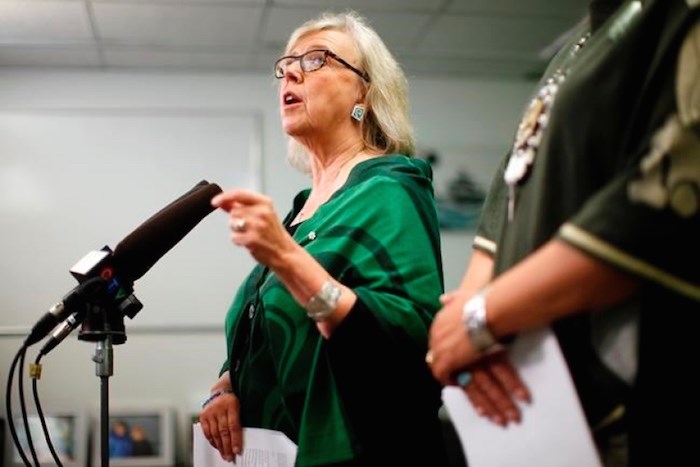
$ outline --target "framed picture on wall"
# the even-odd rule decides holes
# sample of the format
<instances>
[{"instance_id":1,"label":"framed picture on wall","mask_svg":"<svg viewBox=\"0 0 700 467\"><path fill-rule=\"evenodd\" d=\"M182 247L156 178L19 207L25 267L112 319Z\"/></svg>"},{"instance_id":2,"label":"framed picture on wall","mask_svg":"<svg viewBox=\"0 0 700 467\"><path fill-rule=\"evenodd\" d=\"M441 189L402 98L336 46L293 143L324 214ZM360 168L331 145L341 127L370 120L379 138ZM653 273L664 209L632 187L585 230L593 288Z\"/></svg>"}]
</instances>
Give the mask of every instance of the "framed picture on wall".
<instances>
[{"instance_id":1,"label":"framed picture on wall","mask_svg":"<svg viewBox=\"0 0 700 467\"><path fill-rule=\"evenodd\" d=\"M170 407L158 406L136 406L110 405L108 425L109 429L109 463L111 467L128 466L161 467L175 466L175 421L174 412ZM101 451L100 435L102 422L97 413L95 423L93 453L93 465L100 465Z\"/></svg>"},{"instance_id":2,"label":"framed picture on wall","mask_svg":"<svg viewBox=\"0 0 700 467\"><path fill-rule=\"evenodd\" d=\"M89 421L86 411L65 410L44 411L44 420L51 444L62 465L66 467L84 467L87 463L87 450L89 435ZM20 446L27 459L32 462L32 456L29 444L30 439L38 461L43 465L56 465L54 458L45 435L39 415L35 413L27 415L27 422L29 437L22 417L14 414L14 426ZM19 450L11 439L11 467L19 467L25 465Z\"/></svg>"},{"instance_id":3,"label":"framed picture on wall","mask_svg":"<svg viewBox=\"0 0 700 467\"><path fill-rule=\"evenodd\" d=\"M487 191L503 152L492 148L470 147L452 147L447 146L434 149L424 149L419 151L416 157L424 159L430 164L433 174L434 190L438 213L438 221L442 230L473 230L477 226Z\"/></svg>"}]
</instances>

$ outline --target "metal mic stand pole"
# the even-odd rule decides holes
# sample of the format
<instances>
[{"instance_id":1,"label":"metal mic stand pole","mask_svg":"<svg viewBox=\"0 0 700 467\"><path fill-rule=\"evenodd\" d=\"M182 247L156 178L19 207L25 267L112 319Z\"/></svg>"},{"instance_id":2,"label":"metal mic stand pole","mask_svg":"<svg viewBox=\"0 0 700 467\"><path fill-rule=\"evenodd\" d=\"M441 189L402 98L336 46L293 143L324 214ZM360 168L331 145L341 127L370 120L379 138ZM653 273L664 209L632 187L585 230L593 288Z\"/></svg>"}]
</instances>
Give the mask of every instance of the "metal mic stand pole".
<instances>
[{"instance_id":1,"label":"metal mic stand pole","mask_svg":"<svg viewBox=\"0 0 700 467\"><path fill-rule=\"evenodd\" d=\"M109 379L113 374L113 355L112 338L111 334L107 333L102 341L97 341L95 354L92 359L96 364L95 373L100 379L100 433L101 467L109 467Z\"/></svg>"},{"instance_id":2,"label":"metal mic stand pole","mask_svg":"<svg viewBox=\"0 0 700 467\"><path fill-rule=\"evenodd\" d=\"M97 297L88 307L88 311L82 325L78 339L87 341L96 342L96 350L92 359L96 365L95 373L100 379L100 441L101 467L109 467L109 379L113 374L113 345L123 344L127 340L124 323L124 315L133 318L142 308L142 304L132 293L132 287L130 283L127 288L120 288L115 297L108 295Z\"/></svg>"},{"instance_id":3,"label":"metal mic stand pole","mask_svg":"<svg viewBox=\"0 0 700 467\"><path fill-rule=\"evenodd\" d=\"M109 379L113 374L113 343L123 343L126 339L124 331L123 318L114 305L104 302L98 303L91 303L86 318L83 322L78 339L96 343L96 350L92 359L95 363L95 373L100 379L100 449L101 467L109 467Z\"/></svg>"},{"instance_id":4,"label":"metal mic stand pole","mask_svg":"<svg viewBox=\"0 0 700 467\"><path fill-rule=\"evenodd\" d=\"M143 306L132 293L126 297L121 296L116 303L98 304L91 306L83 323L78 338L82 340L96 342L96 350L92 359L96 365L95 371L100 380L100 447L101 467L109 467L109 379L113 374L113 345L123 344L126 340L124 321L124 315L132 318Z\"/></svg>"}]
</instances>

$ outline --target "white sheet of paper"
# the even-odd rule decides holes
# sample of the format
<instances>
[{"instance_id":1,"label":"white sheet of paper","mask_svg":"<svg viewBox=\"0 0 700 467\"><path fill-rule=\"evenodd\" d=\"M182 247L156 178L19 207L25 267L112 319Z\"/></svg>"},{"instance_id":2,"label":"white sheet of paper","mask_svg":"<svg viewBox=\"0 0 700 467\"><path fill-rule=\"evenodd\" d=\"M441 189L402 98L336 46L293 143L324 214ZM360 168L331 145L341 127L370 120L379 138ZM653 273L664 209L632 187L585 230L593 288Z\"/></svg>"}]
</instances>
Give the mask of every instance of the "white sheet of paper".
<instances>
[{"instance_id":1,"label":"white sheet of paper","mask_svg":"<svg viewBox=\"0 0 700 467\"><path fill-rule=\"evenodd\" d=\"M242 456L238 457L237 462L224 461L218 451L210 445L204 436L200 423L194 423L193 428L193 467L228 467L232 465L246 467L293 467L296 459L297 447L286 435L278 431L256 428L244 428L243 434L244 446Z\"/></svg>"},{"instance_id":2,"label":"white sheet of paper","mask_svg":"<svg viewBox=\"0 0 700 467\"><path fill-rule=\"evenodd\" d=\"M531 391L532 403L521 405L522 417L520 424L509 424L505 429L478 415L461 388L450 386L443 389L442 397L446 410L456 429L469 467L562 467L600 467L601 463L574 386L556 338L550 328L520 335L513 344L511 350L512 362Z\"/></svg>"}]
</instances>

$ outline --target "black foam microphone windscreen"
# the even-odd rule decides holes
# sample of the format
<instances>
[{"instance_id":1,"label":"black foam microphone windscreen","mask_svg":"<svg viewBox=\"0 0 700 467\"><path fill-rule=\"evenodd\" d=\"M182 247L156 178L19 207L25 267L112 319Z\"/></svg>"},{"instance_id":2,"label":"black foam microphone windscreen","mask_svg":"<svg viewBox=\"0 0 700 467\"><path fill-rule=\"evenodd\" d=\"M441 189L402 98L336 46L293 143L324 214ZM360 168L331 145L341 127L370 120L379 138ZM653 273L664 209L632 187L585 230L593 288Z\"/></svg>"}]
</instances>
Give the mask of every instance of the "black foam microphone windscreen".
<instances>
[{"instance_id":1,"label":"black foam microphone windscreen","mask_svg":"<svg viewBox=\"0 0 700 467\"><path fill-rule=\"evenodd\" d=\"M135 281L145 274L154 264L214 209L210 200L222 190L218 185L202 181L185 194L162 209L148 219L115 246L112 261L113 268L123 281L127 283Z\"/></svg>"},{"instance_id":2,"label":"black foam microphone windscreen","mask_svg":"<svg viewBox=\"0 0 700 467\"><path fill-rule=\"evenodd\" d=\"M107 247L97 251L93 251L84 256L70 271L80 283L49 309L41 319L34 325L25 341L24 345L29 346L44 338L57 325L85 303L105 293L111 297L115 296L123 286L130 290L132 283L141 277L165 254L185 236L205 217L214 210L210 200L223 190L217 185L203 180L187 192L153 215L122 240L113 251Z\"/></svg>"}]
</instances>

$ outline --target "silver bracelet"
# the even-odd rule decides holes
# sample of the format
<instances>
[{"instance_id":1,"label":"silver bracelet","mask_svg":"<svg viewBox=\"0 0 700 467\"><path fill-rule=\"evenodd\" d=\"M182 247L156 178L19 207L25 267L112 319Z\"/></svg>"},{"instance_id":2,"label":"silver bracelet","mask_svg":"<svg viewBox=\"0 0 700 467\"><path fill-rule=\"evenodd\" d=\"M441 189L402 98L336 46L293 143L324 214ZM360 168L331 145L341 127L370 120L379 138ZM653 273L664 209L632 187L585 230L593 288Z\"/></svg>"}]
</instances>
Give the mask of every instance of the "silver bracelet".
<instances>
[{"instance_id":1,"label":"silver bracelet","mask_svg":"<svg viewBox=\"0 0 700 467\"><path fill-rule=\"evenodd\" d=\"M225 389L218 390L210 395L201 405L202 410L203 409L216 398L224 394L233 394L234 392L232 389L228 388L223 388Z\"/></svg>"},{"instance_id":2,"label":"silver bracelet","mask_svg":"<svg viewBox=\"0 0 700 467\"><path fill-rule=\"evenodd\" d=\"M316 322L322 321L332 314L337 306L342 290L334 281L328 280L323 285L319 291L311 298L305 307L308 316Z\"/></svg>"},{"instance_id":3,"label":"silver bracelet","mask_svg":"<svg viewBox=\"0 0 700 467\"><path fill-rule=\"evenodd\" d=\"M462 319L465 330L473 346L480 352L484 352L494 350L499 344L488 327L486 312L486 289L482 289L475 295L467 301L462 310Z\"/></svg>"}]
</instances>

